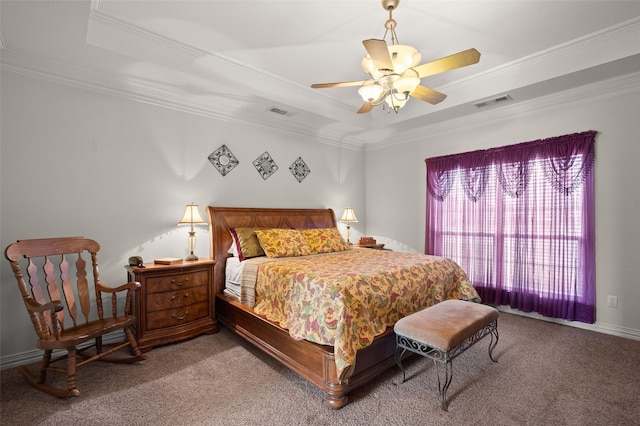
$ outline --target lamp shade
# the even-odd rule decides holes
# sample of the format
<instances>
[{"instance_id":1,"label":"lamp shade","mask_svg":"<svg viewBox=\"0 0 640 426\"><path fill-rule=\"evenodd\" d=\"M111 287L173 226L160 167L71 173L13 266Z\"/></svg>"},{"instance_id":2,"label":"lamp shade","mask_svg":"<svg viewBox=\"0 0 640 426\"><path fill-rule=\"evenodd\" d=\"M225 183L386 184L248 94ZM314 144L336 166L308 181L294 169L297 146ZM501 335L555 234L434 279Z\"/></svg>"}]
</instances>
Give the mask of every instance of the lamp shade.
<instances>
[{"instance_id":1,"label":"lamp shade","mask_svg":"<svg viewBox=\"0 0 640 426\"><path fill-rule=\"evenodd\" d=\"M353 209L354 208L349 207L347 209L346 207L340 219L340 222L343 222L348 224L354 222L358 222L358 220Z\"/></svg>"},{"instance_id":2,"label":"lamp shade","mask_svg":"<svg viewBox=\"0 0 640 426\"><path fill-rule=\"evenodd\" d=\"M394 87L399 94L401 94L402 98L407 99L410 93L414 91L420 83L420 79L416 77L403 77L394 83Z\"/></svg>"},{"instance_id":3,"label":"lamp shade","mask_svg":"<svg viewBox=\"0 0 640 426\"><path fill-rule=\"evenodd\" d=\"M373 83L374 84L366 84L360 87L358 91L362 98L366 102L372 102L380 98L380 97L384 91L384 88L377 84Z\"/></svg>"},{"instance_id":4,"label":"lamp shade","mask_svg":"<svg viewBox=\"0 0 640 426\"><path fill-rule=\"evenodd\" d=\"M397 99L393 94L389 94L391 95L386 96L385 100L389 107L395 111L396 112L406 104L407 100L408 99Z\"/></svg>"},{"instance_id":5,"label":"lamp shade","mask_svg":"<svg viewBox=\"0 0 640 426\"><path fill-rule=\"evenodd\" d=\"M388 45L389 54L394 68L394 73L398 74L402 74L407 70L420 64L422 57L419 51L413 47L408 45Z\"/></svg>"},{"instance_id":6,"label":"lamp shade","mask_svg":"<svg viewBox=\"0 0 640 426\"><path fill-rule=\"evenodd\" d=\"M179 225L197 225L206 224L201 215L199 211L199 206L196 204L187 204L185 210L184 215L178 224Z\"/></svg>"},{"instance_id":7,"label":"lamp shade","mask_svg":"<svg viewBox=\"0 0 640 426\"><path fill-rule=\"evenodd\" d=\"M361 60L361 65L362 69L372 77L376 81L380 78L386 74L379 72L369 54L368 54Z\"/></svg>"}]
</instances>

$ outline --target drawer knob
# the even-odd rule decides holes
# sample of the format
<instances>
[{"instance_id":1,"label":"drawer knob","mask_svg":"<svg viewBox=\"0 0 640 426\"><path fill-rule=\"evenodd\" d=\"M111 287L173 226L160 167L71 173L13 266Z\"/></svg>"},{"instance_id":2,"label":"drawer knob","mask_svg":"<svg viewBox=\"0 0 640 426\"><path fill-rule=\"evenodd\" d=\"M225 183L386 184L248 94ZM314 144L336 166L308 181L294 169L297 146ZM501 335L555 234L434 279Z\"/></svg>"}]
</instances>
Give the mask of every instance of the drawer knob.
<instances>
[{"instance_id":1,"label":"drawer knob","mask_svg":"<svg viewBox=\"0 0 640 426\"><path fill-rule=\"evenodd\" d=\"M187 298L189 295L188 293L184 293L182 294L178 294L171 297L171 299L172 301L179 297Z\"/></svg>"},{"instance_id":2,"label":"drawer knob","mask_svg":"<svg viewBox=\"0 0 640 426\"><path fill-rule=\"evenodd\" d=\"M180 316L175 314L172 314L172 318L179 320L184 320L189 314L189 310L187 310L184 314Z\"/></svg>"},{"instance_id":3,"label":"drawer knob","mask_svg":"<svg viewBox=\"0 0 640 426\"><path fill-rule=\"evenodd\" d=\"M175 285L181 286L188 282L189 280L188 276L187 278L186 278L182 281L177 281L176 279L172 279L171 282L173 284L177 284Z\"/></svg>"}]
</instances>

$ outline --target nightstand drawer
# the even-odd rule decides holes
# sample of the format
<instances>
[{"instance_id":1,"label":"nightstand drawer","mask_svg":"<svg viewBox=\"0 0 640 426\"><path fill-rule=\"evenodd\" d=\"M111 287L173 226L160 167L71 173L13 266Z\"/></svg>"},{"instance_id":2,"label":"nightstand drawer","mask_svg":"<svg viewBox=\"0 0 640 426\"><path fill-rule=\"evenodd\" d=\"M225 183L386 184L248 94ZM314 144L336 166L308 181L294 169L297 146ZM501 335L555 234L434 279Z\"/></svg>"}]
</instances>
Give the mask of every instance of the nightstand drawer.
<instances>
[{"instance_id":1,"label":"nightstand drawer","mask_svg":"<svg viewBox=\"0 0 640 426\"><path fill-rule=\"evenodd\" d=\"M188 272L178 274L154 277L149 277L146 281L145 286L146 284L145 293L154 293L178 290L201 286L206 286L209 282L209 272L205 270L190 273Z\"/></svg>"},{"instance_id":2,"label":"nightstand drawer","mask_svg":"<svg viewBox=\"0 0 640 426\"><path fill-rule=\"evenodd\" d=\"M209 316L209 306L208 302L203 302L172 309L150 312L147 315L147 329L149 330L160 329L188 323L201 318L205 318Z\"/></svg>"},{"instance_id":3,"label":"nightstand drawer","mask_svg":"<svg viewBox=\"0 0 640 426\"><path fill-rule=\"evenodd\" d=\"M176 308L193 304L199 302L204 302L208 301L208 286L202 286L198 287L189 287L174 291L147 294L146 299L146 308L147 312L152 312L162 310L169 308Z\"/></svg>"}]
</instances>

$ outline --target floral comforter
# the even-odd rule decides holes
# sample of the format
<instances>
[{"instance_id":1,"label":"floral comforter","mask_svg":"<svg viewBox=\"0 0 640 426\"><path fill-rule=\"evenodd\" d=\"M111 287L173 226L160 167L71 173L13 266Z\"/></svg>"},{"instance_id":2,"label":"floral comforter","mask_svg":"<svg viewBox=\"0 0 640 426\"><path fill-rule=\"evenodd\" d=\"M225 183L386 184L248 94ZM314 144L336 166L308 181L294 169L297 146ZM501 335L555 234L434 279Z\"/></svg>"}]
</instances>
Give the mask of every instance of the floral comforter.
<instances>
[{"instance_id":1,"label":"floral comforter","mask_svg":"<svg viewBox=\"0 0 640 426\"><path fill-rule=\"evenodd\" d=\"M357 351L371 344L374 338L403 317L447 299L474 299L479 297L463 270L451 259L420 254L395 252L367 249L355 249L340 252L280 259L260 265L257 271L255 312L287 329L292 338L333 346L338 376L342 377L343 370L353 368Z\"/></svg>"}]
</instances>

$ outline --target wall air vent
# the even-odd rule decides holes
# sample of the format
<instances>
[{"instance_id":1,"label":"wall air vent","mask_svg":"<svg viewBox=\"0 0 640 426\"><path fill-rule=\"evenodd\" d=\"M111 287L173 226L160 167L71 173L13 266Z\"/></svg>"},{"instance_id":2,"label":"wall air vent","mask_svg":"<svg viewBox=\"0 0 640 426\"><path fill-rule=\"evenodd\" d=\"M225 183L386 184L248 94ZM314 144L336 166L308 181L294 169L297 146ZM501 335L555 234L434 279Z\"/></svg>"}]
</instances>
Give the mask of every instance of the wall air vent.
<instances>
[{"instance_id":1,"label":"wall air vent","mask_svg":"<svg viewBox=\"0 0 640 426\"><path fill-rule=\"evenodd\" d=\"M289 111L284 110L276 107L272 107L267 110L269 111L276 114L285 116L288 115L289 115Z\"/></svg>"},{"instance_id":2,"label":"wall air vent","mask_svg":"<svg viewBox=\"0 0 640 426\"><path fill-rule=\"evenodd\" d=\"M506 94L508 95L502 95L495 98L484 100L474 104L473 105L479 108L485 107L502 103L510 101L514 100L513 99L510 95Z\"/></svg>"}]
</instances>

